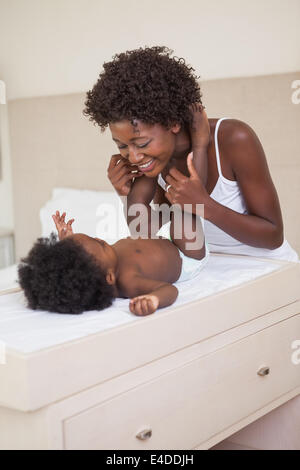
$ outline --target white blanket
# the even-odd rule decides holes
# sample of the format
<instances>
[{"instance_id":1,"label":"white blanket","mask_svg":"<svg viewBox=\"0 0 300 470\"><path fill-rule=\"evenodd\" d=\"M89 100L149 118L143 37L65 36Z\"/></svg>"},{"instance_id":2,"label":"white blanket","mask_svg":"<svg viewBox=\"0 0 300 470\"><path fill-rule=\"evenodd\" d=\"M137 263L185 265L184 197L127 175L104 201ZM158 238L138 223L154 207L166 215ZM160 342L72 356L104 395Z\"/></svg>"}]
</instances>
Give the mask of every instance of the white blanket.
<instances>
[{"instance_id":1,"label":"white blanket","mask_svg":"<svg viewBox=\"0 0 300 470\"><path fill-rule=\"evenodd\" d=\"M127 299L116 299L111 307L101 311L89 311L80 315L60 314L29 310L26 306L26 302L22 291L17 293L0 296L0 341L4 342L6 346L15 350L29 353L56 345L64 342L73 340L134 321L143 321L144 317L137 317L129 311ZM179 290L179 295L175 303L171 306L157 311L153 315L161 315L165 311L197 299L212 295L229 288L257 278L273 271L281 267L283 262L269 261L247 257L236 257L225 255L211 255L208 263L197 277L191 280L175 284ZM10 272L11 280L16 278L16 267L11 267ZM5 286L5 281L0 277L0 282Z\"/></svg>"}]
</instances>

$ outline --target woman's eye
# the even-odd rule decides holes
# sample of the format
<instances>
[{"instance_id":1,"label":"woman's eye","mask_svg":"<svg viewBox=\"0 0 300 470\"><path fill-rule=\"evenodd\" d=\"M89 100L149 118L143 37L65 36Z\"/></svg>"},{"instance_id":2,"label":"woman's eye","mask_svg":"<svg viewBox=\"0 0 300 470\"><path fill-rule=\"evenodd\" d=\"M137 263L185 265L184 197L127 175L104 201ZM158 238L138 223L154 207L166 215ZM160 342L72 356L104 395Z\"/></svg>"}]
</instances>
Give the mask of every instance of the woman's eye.
<instances>
[{"instance_id":1,"label":"woman's eye","mask_svg":"<svg viewBox=\"0 0 300 470\"><path fill-rule=\"evenodd\" d=\"M147 146L147 144L148 146L150 142L148 142L145 144L140 146L136 146L139 148L143 148ZM118 146L119 150L125 149L127 146L126 145L124 146Z\"/></svg>"},{"instance_id":2,"label":"woman's eye","mask_svg":"<svg viewBox=\"0 0 300 470\"><path fill-rule=\"evenodd\" d=\"M143 145L137 147L139 148L143 148L146 147L149 143L149 142Z\"/></svg>"}]
</instances>

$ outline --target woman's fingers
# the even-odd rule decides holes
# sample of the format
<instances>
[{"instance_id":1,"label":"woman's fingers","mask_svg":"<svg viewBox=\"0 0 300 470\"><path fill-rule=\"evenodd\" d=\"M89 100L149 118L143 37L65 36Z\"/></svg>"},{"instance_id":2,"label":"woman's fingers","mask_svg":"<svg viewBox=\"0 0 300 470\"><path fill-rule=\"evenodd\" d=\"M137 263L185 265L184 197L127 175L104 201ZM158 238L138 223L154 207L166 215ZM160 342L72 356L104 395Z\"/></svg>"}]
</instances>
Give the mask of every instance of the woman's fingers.
<instances>
[{"instance_id":1,"label":"woman's fingers","mask_svg":"<svg viewBox=\"0 0 300 470\"><path fill-rule=\"evenodd\" d=\"M137 172L133 173L133 171L137 169L137 167L132 167L130 166L125 162L121 164L121 162L118 166L120 165L120 168L111 173L110 178L111 183L114 185L118 184L121 178L122 178L126 175L135 175L142 174L142 172Z\"/></svg>"},{"instance_id":2,"label":"woman's fingers","mask_svg":"<svg viewBox=\"0 0 300 470\"><path fill-rule=\"evenodd\" d=\"M129 172L125 170L125 171L120 174L118 179L111 180L111 182L116 190L120 193L124 195L125 195L126 191L128 194L130 191L131 185L133 178L137 178L141 176L142 176L142 172L135 173L131 172Z\"/></svg>"},{"instance_id":3,"label":"woman's fingers","mask_svg":"<svg viewBox=\"0 0 300 470\"><path fill-rule=\"evenodd\" d=\"M183 174L178 170L174 167L172 167L169 171L169 175L170 175L176 180L180 182L182 182L188 180L188 177Z\"/></svg>"},{"instance_id":4,"label":"woman's fingers","mask_svg":"<svg viewBox=\"0 0 300 470\"><path fill-rule=\"evenodd\" d=\"M168 174L165 179L166 179L167 183L173 187L171 188L178 189L178 184L177 180L176 180L169 174Z\"/></svg>"},{"instance_id":5,"label":"woman's fingers","mask_svg":"<svg viewBox=\"0 0 300 470\"><path fill-rule=\"evenodd\" d=\"M110 177L110 180L112 184L117 184L120 179L125 175L133 173L131 171L125 163L122 163L122 164L118 170L113 172Z\"/></svg>"},{"instance_id":6,"label":"woman's fingers","mask_svg":"<svg viewBox=\"0 0 300 470\"><path fill-rule=\"evenodd\" d=\"M123 176L124 177L120 179L117 184L121 187L129 181L138 176L142 176L141 175L130 173L132 174L127 174Z\"/></svg>"},{"instance_id":7,"label":"woman's fingers","mask_svg":"<svg viewBox=\"0 0 300 470\"><path fill-rule=\"evenodd\" d=\"M115 156L118 157L114 159L114 163L111 162L108 168L108 176L110 180L120 173L123 169L124 168L129 167L128 161L123 158L120 156Z\"/></svg>"},{"instance_id":8,"label":"woman's fingers","mask_svg":"<svg viewBox=\"0 0 300 470\"><path fill-rule=\"evenodd\" d=\"M116 154L112 156L108 167L108 172L112 170L117 164L118 161L121 160L122 160L122 158L120 154Z\"/></svg>"}]
</instances>

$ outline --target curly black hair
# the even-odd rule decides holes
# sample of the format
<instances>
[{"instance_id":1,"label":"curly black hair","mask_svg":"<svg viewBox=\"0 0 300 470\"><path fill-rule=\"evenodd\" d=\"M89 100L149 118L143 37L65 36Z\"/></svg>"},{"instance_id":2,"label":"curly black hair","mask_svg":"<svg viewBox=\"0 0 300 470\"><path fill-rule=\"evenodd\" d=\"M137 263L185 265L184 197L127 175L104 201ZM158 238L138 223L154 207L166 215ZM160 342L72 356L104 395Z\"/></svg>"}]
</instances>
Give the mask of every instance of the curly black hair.
<instances>
[{"instance_id":1,"label":"curly black hair","mask_svg":"<svg viewBox=\"0 0 300 470\"><path fill-rule=\"evenodd\" d=\"M28 308L67 314L78 314L88 310L101 310L111 305L114 298L113 287L106 282L105 274L94 260L93 256L86 251L79 243L67 238L58 242L57 235L52 232L49 238L39 238L31 249L27 257L23 258L18 266L18 273L19 283L24 291L25 296L28 302Z\"/></svg>"},{"instance_id":2,"label":"curly black hair","mask_svg":"<svg viewBox=\"0 0 300 470\"><path fill-rule=\"evenodd\" d=\"M104 71L100 73L99 78L92 90L88 91L83 114L89 116L89 120L101 127L101 133L105 130L109 123L115 122L125 119L133 123L137 119L149 124L160 124L166 128L176 123L188 126L192 120L189 105L195 102L202 104L200 88L197 76L192 73L196 70L185 63L185 59L176 57L171 58L172 50L163 46L154 46L137 49L114 55L112 61L103 64Z\"/></svg>"}]
</instances>

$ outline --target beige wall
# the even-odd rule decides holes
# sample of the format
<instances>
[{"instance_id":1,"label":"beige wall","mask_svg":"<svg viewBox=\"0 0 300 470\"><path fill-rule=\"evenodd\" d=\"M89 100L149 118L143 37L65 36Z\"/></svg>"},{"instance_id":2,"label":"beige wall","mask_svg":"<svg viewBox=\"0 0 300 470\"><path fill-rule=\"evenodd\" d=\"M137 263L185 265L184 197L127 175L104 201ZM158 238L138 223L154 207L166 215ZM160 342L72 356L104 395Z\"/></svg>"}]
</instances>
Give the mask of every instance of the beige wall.
<instances>
[{"instance_id":1,"label":"beige wall","mask_svg":"<svg viewBox=\"0 0 300 470\"><path fill-rule=\"evenodd\" d=\"M39 209L49 198L53 187L58 186L92 189L112 189L105 173L111 155L117 151L110 138L109 131L103 134L82 115L85 93L67 95L27 99L13 100L9 102L9 113L11 138L17 257L25 255L35 239L40 234ZM292 104L292 81L300 78L300 72L288 74L218 80L202 82L203 99L209 117L213 118L226 116L243 120L252 126L260 139L264 148L274 182L278 191L285 223L285 236L300 254L300 224L298 204L300 200L300 159L299 155L300 141L300 104Z\"/></svg>"},{"instance_id":2,"label":"beige wall","mask_svg":"<svg viewBox=\"0 0 300 470\"><path fill-rule=\"evenodd\" d=\"M203 80L236 77L256 76L285 73L300 69L299 45L300 41L300 0L186 0L125 0L0 0L0 77L7 82L8 99L82 92L92 86L104 61L110 61L113 54L142 46L164 45L174 49L175 55L185 58L196 70Z\"/></svg>"}]
</instances>

